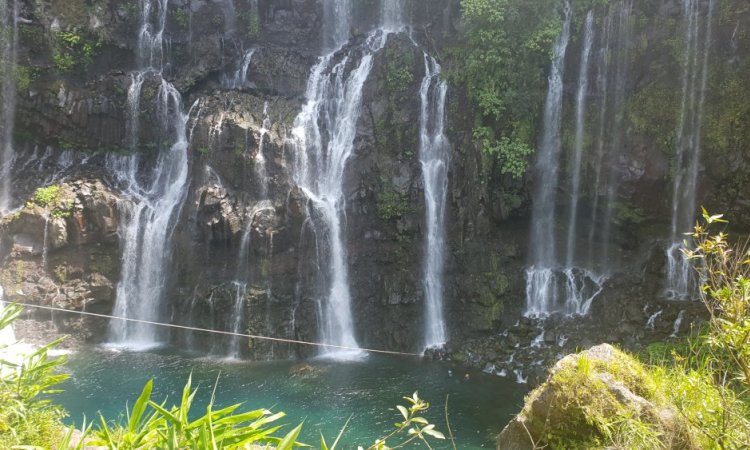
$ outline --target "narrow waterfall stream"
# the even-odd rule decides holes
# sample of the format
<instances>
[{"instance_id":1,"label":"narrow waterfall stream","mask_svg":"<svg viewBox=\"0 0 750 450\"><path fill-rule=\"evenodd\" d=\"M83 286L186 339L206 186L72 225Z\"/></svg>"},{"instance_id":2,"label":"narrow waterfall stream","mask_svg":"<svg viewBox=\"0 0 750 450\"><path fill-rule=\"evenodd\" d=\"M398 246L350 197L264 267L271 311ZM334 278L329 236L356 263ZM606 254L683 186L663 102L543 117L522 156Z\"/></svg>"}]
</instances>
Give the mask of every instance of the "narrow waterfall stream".
<instances>
[{"instance_id":1,"label":"narrow waterfall stream","mask_svg":"<svg viewBox=\"0 0 750 450\"><path fill-rule=\"evenodd\" d=\"M5 0L0 3L0 61L3 66L0 72L0 100L3 104L0 108L0 212L8 212L12 207L12 191L11 178L15 152L13 142L13 135L15 122L16 108L17 73L18 7L17 0Z\"/></svg>"},{"instance_id":2,"label":"narrow waterfall stream","mask_svg":"<svg viewBox=\"0 0 750 450\"><path fill-rule=\"evenodd\" d=\"M245 52L241 61L236 70L231 78L228 77L223 83L230 89L241 89L246 87L248 80L248 71L254 55L257 49L253 48Z\"/></svg>"},{"instance_id":3,"label":"narrow waterfall stream","mask_svg":"<svg viewBox=\"0 0 750 450\"><path fill-rule=\"evenodd\" d=\"M169 149L162 149L146 180L139 174L143 170L141 156L136 152L127 156L107 155L107 166L121 186L129 201L121 202L121 217L120 232L122 255L121 279L117 286L114 315L144 320L157 321L163 314L172 248L171 237L186 196L188 180L188 163L187 118L183 111L181 94L169 82L162 78L163 54L163 38L167 16L167 0L144 0L141 5L141 24L138 37L138 57L140 69L134 72L128 95L130 116L129 127L131 143L135 152L139 142L140 93L144 83L150 78L160 81L155 101L156 111L162 133L171 143ZM134 348L147 348L164 342L164 331L148 324L114 321L110 325L110 341L113 345Z\"/></svg>"},{"instance_id":4,"label":"narrow waterfall stream","mask_svg":"<svg viewBox=\"0 0 750 450\"><path fill-rule=\"evenodd\" d=\"M251 281L249 277L250 259L249 261L252 229L256 216L265 211L273 211L273 206L270 201L264 200L255 205L246 216L247 223L243 232L236 266L235 279L232 283L234 290L234 300L230 316L228 317L226 329L234 333L244 333L244 326L247 313L245 305L248 285ZM229 343L226 349L214 348L211 353L223 354L232 359L240 359L242 338L238 336L230 336Z\"/></svg>"},{"instance_id":5,"label":"narrow waterfall stream","mask_svg":"<svg viewBox=\"0 0 750 450\"><path fill-rule=\"evenodd\" d=\"M576 261L576 236L578 229L579 204L581 195L582 167L585 139L587 105L588 107L589 66L594 34L593 24L594 20L594 14L592 10L587 13L584 29L584 41L581 56L578 86L576 94L575 139L574 157L570 160L571 182L571 198L568 224L566 267L571 268Z\"/></svg>"},{"instance_id":6,"label":"narrow waterfall stream","mask_svg":"<svg viewBox=\"0 0 750 450\"><path fill-rule=\"evenodd\" d=\"M555 311L558 307L559 292L558 292L555 272L559 265L556 254L555 225L556 193L559 177L559 163L561 151L561 139L560 135L563 94L563 84L566 52L570 39L571 11L570 4L566 1L564 11L564 22L563 29L554 46L547 98L543 118L544 127L543 136L539 146L534 170L537 175L533 198L531 237L531 266L526 273L527 281L526 285L527 315L543 315Z\"/></svg>"},{"instance_id":7,"label":"narrow waterfall stream","mask_svg":"<svg viewBox=\"0 0 750 450\"><path fill-rule=\"evenodd\" d=\"M697 0L683 0L682 4L684 36L681 103L676 138L676 155L674 165L673 193L670 244L666 252L667 264L666 295L674 299L688 299L696 295L696 287L690 263L682 254L683 234L690 231L694 223L697 206L696 202L703 136L702 135L708 75L708 64L712 33L711 23L714 10L714 0L709 0L706 20L700 20L703 15L701 3Z\"/></svg>"},{"instance_id":8,"label":"narrow waterfall stream","mask_svg":"<svg viewBox=\"0 0 750 450\"><path fill-rule=\"evenodd\" d=\"M443 299L444 291L443 281L445 256L445 216L448 185L448 170L450 159L450 144L445 133L445 106L447 90L447 83L440 79L441 68L434 58L424 53L425 76L421 84L420 151L426 210L426 235L424 245L423 270L423 285L425 292L426 315L425 336L425 349L442 346L446 343L447 337L445 324Z\"/></svg>"}]
</instances>

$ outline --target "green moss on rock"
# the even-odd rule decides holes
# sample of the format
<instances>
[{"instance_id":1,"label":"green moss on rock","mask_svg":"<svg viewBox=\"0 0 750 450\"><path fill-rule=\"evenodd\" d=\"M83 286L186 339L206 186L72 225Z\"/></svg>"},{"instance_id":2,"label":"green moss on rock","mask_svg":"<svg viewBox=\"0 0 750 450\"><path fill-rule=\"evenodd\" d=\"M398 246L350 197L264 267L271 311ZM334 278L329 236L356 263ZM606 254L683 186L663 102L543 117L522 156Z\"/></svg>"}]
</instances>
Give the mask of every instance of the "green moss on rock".
<instances>
[{"instance_id":1,"label":"green moss on rock","mask_svg":"<svg viewBox=\"0 0 750 450\"><path fill-rule=\"evenodd\" d=\"M663 379L638 361L611 346L604 344L565 358L555 365L548 380L527 397L524 409L503 431L498 438L498 449L506 450L544 448L567 449L614 448L681 449L701 448L687 421L672 402Z\"/></svg>"}]
</instances>

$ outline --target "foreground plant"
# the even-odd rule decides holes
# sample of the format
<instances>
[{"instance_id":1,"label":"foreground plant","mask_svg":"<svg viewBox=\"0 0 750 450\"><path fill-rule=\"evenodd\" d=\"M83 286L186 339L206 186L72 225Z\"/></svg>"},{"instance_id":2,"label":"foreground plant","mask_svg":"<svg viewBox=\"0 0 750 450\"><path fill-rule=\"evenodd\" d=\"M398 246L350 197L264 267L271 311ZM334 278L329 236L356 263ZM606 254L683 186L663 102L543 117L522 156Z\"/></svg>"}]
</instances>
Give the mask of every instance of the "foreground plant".
<instances>
[{"instance_id":1,"label":"foreground plant","mask_svg":"<svg viewBox=\"0 0 750 450\"><path fill-rule=\"evenodd\" d=\"M127 410L127 421L123 424L110 424L101 416L99 425L89 443L119 450L140 449L225 449L229 450L250 448L250 444L272 445L276 450L288 450L305 445L296 441L303 426L298 426L281 438L275 435L283 426L271 424L284 417L285 413L276 413L263 409L238 413L239 404L220 409L214 410L214 393L206 409L206 414L191 420L191 410L197 390L191 388L191 377L184 387L180 404L169 408L165 407L165 402L159 404L151 400L153 381L148 382L131 410Z\"/></svg>"},{"instance_id":2,"label":"foreground plant","mask_svg":"<svg viewBox=\"0 0 750 450\"><path fill-rule=\"evenodd\" d=\"M25 355L10 355L16 350L0 347L6 357L0 359L0 448L48 448L57 442L64 429L60 420L66 416L65 410L49 401L49 395L59 392L55 386L66 379L67 375L60 372L61 365L66 361L63 357L53 358L49 357L49 351L60 343L59 339ZM10 326L22 313L22 308L12 304L0 310L0 331Z\"/></svg>"},{"instance_id":3,"label":"foreground plant","mask_svg":"<svg viewBox=\"0 0 750 450\"><path fill-rule=\"evenodd\" d=\"M695 249L685 248L684 255L693 262L701 281L701 296L710 315L708 336L705 341L720 370L728 375L730 381L738 383L743 386L745 390L750 389L750 242L746 239L734 244L730 244L728 235L722 231L712 235L711 228L716 224L727 223L721 215L709 215L704 208L702 211L703 223L697 224L691 234L695 245Z\"/></svg>"}]
</instances>

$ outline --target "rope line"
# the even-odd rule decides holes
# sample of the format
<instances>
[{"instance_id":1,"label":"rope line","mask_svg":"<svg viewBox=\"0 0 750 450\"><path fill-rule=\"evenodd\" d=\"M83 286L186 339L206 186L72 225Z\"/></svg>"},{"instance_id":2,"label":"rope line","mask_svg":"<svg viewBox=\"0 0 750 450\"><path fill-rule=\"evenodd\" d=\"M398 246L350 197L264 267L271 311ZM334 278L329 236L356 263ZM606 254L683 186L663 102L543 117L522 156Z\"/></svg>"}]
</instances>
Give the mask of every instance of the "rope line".
<instances>
[{"instance_id":1,"label":"rope line","mask_svg":"<svg viewBox=\"0 0 750 450\"><path fill-rule=\"evenodd\" d=\"M9 304L14 304L26 307L101 318L118 320L164 327L215 334L241 337L252 339L312 346L322 347L335 349L392 355L416 357L423 357L420 354L387 350L360 348L338 345L282 338L278 338L210 329L151 321L82 311L78 311L55 307L38 305L20 302L9 302Z\"/></svg>"}]
</instances>

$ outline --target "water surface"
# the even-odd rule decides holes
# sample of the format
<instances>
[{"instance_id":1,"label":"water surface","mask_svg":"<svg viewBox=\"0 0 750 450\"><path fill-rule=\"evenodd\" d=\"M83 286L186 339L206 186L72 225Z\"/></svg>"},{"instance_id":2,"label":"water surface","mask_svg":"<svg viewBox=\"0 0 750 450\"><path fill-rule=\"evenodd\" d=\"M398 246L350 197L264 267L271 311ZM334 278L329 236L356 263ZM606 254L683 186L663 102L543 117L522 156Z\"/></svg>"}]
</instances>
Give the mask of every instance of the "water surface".
<instances>
[{"instance_id":1,"label":"water surface","mask_svg":"<svg viewBox=\"0 0 750 450\"><path fill-rule=\"evenodd\" d=\"M139 353L100 351L89 351L72 355L67 366L72 376L64 385L58 400L70 411L70 422L80 423L83 415L90 419L102 414L108 419L116 419L128 403L132 404L149 378L155 379L153 399L178 402L183 385L192 372L194 385L199 388L193 411L204 412L213 384L218 380L216 399L219 407L242 402L245 406L242 410L265 408L288 413L283 422L293 426L304 421L303 441L317 446L321 432L332 441L347 419L352 416L341 448L354 448L358 445L367 446L390 431L399 417L394 405L406 403L400 398L418 390L421 397L431 402L432 406L426 416L438 429L447 433L444 416L445 400L449 396L450 423L459 449L494 448L493 438L520 408L526 389L511 380L472 372L470 381L462 382L463 373L449 374L449 366L441 363L386 357L370 356L356 363L315 359L303 362L315 368L311 375L299 376L292 375L301 363L297 361L255 362L224 361L205 358L196 358L164 351L157 353ZM450 448L445 445L438 445L434 448Z\"/></svg>"}]
</instances>

